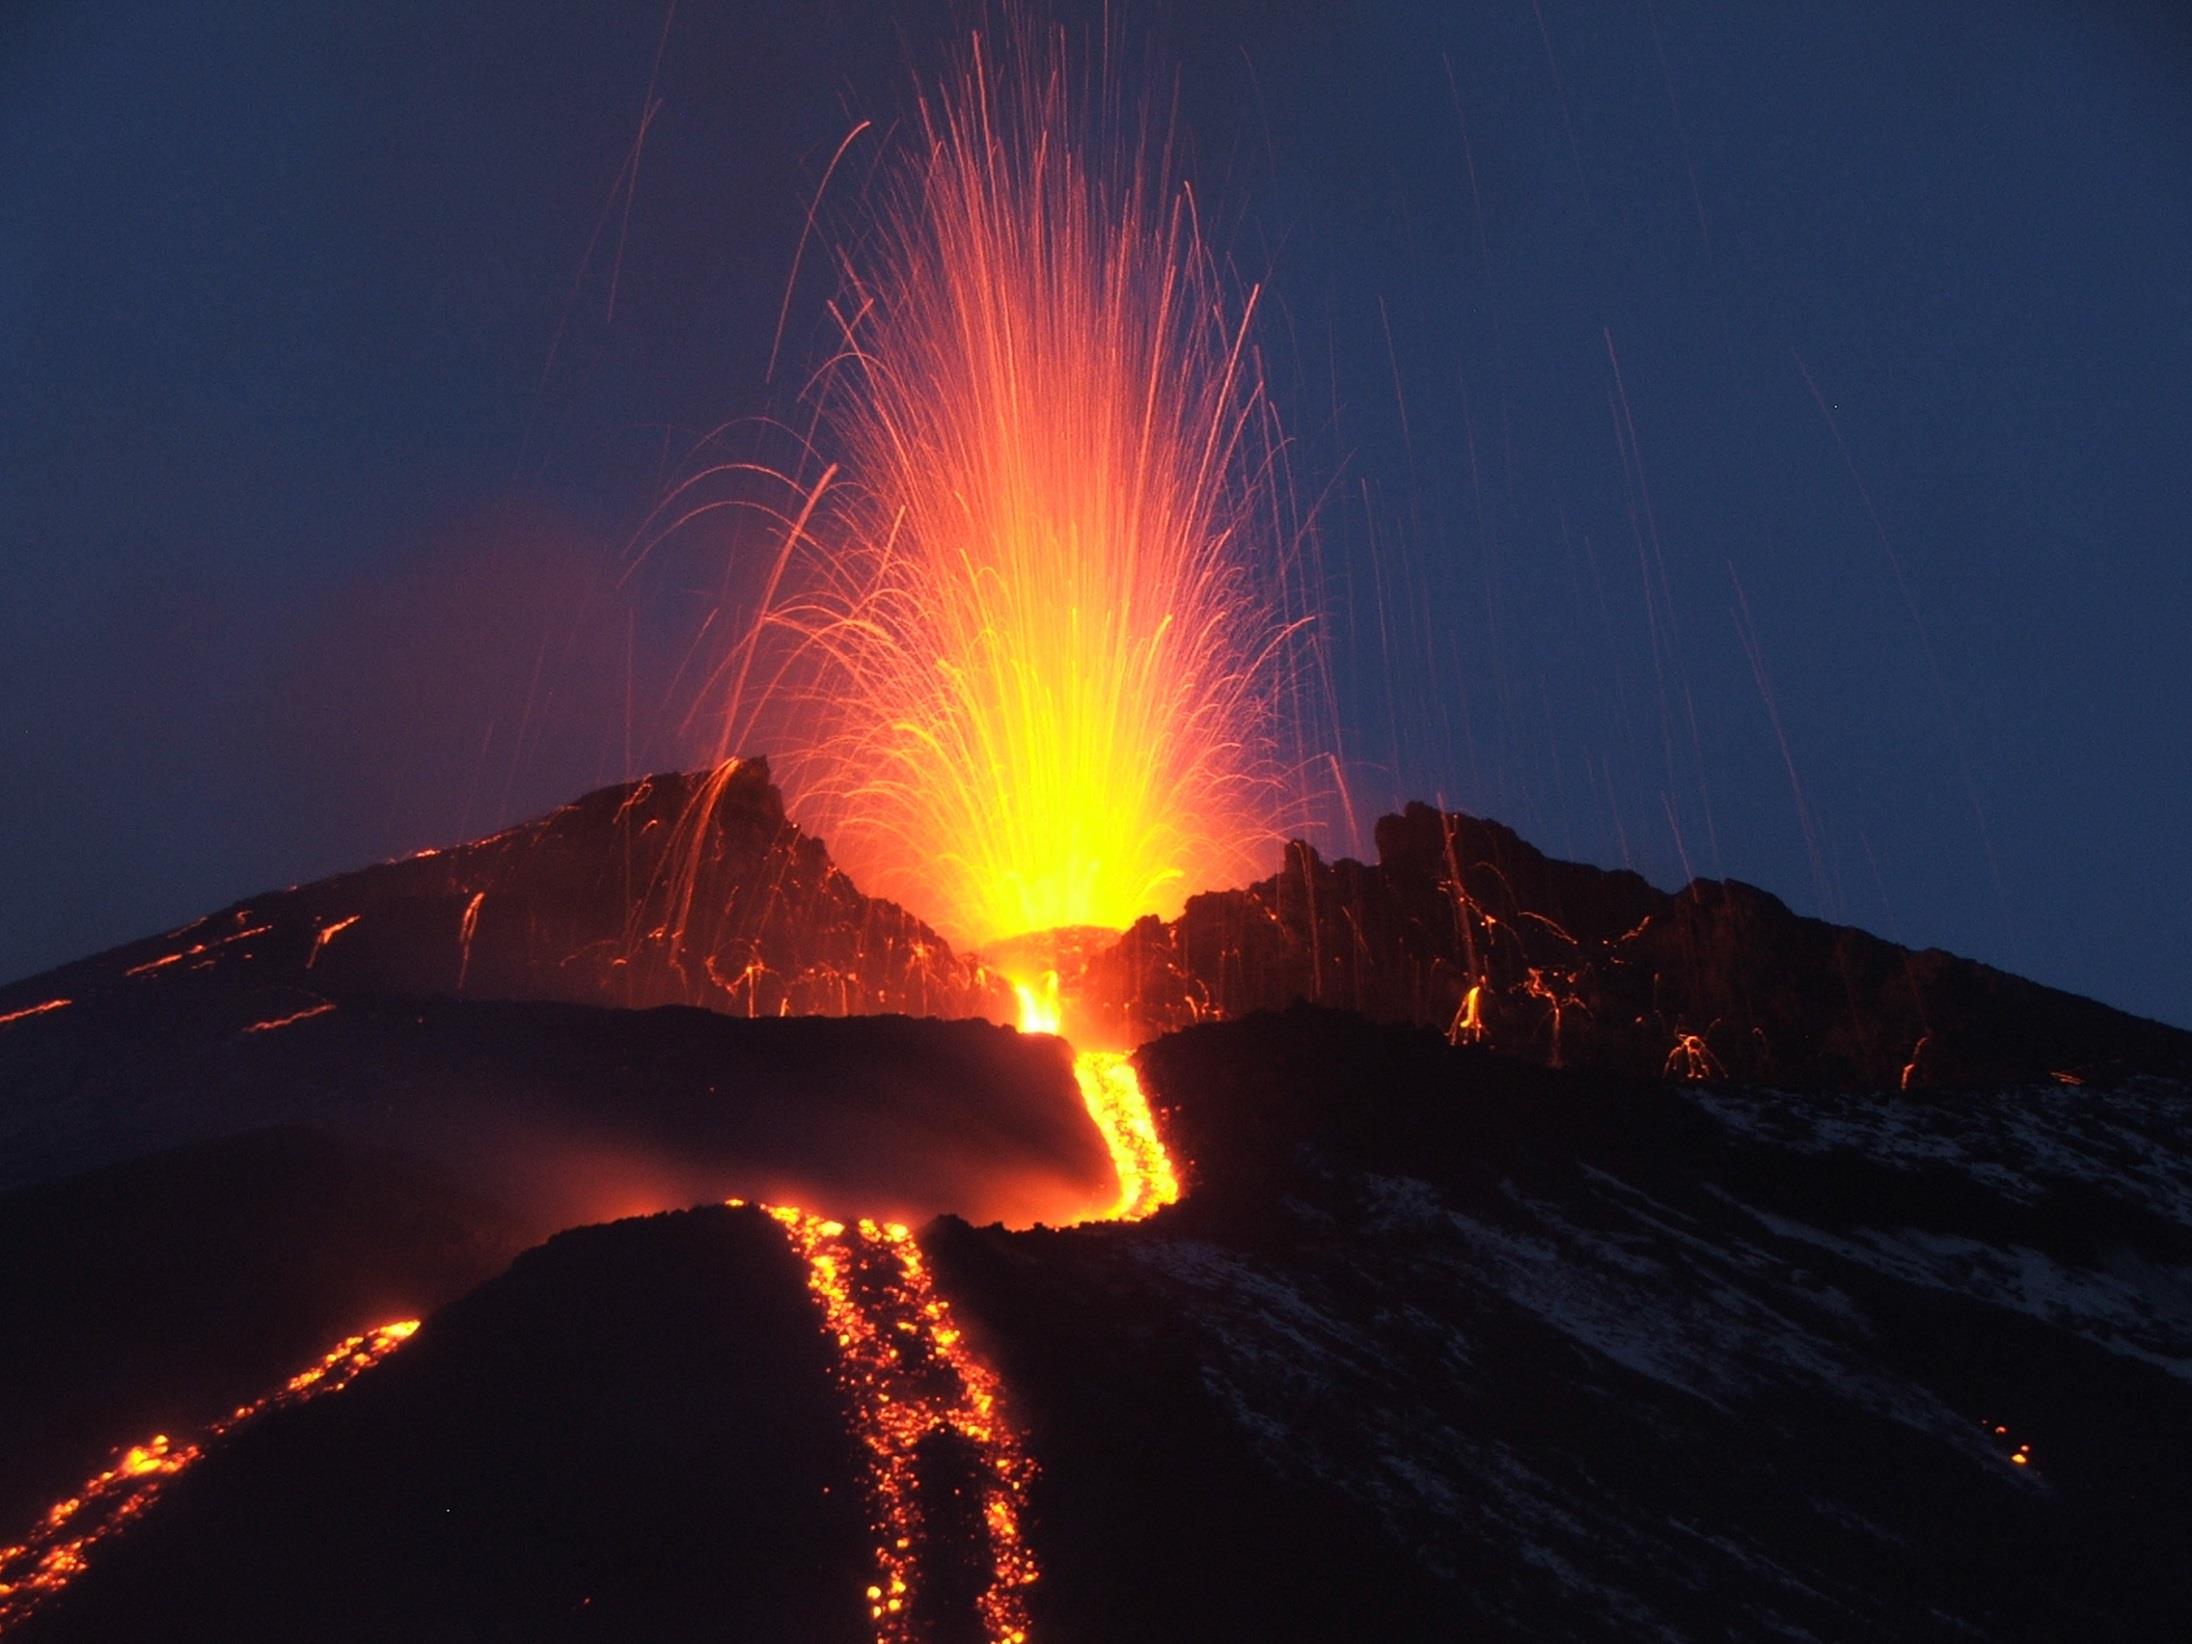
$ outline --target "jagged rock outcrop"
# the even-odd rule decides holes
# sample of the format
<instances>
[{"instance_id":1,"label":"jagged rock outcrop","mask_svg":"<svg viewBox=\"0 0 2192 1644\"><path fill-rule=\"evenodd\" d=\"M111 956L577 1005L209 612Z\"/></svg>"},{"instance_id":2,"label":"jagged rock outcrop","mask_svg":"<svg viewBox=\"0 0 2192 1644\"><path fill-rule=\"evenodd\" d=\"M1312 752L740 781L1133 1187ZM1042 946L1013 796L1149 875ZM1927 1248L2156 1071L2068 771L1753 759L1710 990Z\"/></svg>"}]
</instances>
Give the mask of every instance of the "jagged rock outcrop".
<instances>
[{"instance_id":1,"label":"jagged rock outcrop","mask_svg":"<svg viewBox=\"0 0 2192 1644\"><path fill-rule=\"evenodd\" d=\"M488 837L251 898L161 937L133 943L0 990L0 1015L56 997L173 1022L241 1012L234 1029L365 994L539 1000L632 1007L686 1003L742 1016L896 1014L997 1017L1010 1009L994 984L909 911L864 895L831 861L825 845L790 822L763 758L708 772L660 775L597 790L549 814Z\"/></svg>"},{"instance_id":2,"label":"jagged rock outcrop","mask_svg":"<svg viewBox=\"0 0 2192 1644\"><path fill-rule=\"evenodd\" d=\"M1794 1089L1916 1089L2054 1078L2070 1084L2104 1082L2138 1072L2192 1073L2192 1036L1937 950L1911 951L1858 930L1797 915L1771 894L1739 882L1700 880L1670 894L1629 873L1549 859L1502 825L1416 805L1377 824L1378 862L1326 861L1297 841L1277 875L1243 889L1194 896L1176 921L1142 920L1068 987L1106 1031L1136 1043L1196 1021L1309 1002L1353 1010L1374 1020L1431 1025L1453 1038L1547 1064L1683 1079L1722 1078Z\"/></svg>"}]
</instances>

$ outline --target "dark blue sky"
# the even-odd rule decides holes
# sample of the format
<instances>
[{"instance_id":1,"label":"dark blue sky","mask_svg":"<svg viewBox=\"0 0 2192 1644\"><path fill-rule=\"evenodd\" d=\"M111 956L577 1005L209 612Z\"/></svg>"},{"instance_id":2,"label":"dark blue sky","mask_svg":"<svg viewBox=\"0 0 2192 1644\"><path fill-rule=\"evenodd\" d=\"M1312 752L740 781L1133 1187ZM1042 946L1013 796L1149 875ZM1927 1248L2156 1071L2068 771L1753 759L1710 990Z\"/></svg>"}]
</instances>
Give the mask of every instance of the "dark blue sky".
<instances>
[{"instance_id":1,"label":"dark blue sky","mask_svg":"<svg viewBox=\"0 0 2192 1644\"><path fill-rule=\"evenodd\" d=\"M2165 1019L2192 1024L2192 736L2192 46L2176 7L1965 0L1706 5L1689 0L1202 4L1143 8L1179 69L1195 179L1242 274L1267 283L1273 378L1319 512L1346 750L1365 811L1418 794L1507 820L1549 849L1679 882L1687 868L1760 882L1802 908L1969 954ZM260 889L473 833L691 750L672 713L679 658L742 542L688 537L619 587L627 547L664 478L706 429L788 405L762 375L807 196L854 118L895 115L950 23L944 6L685 4L668 35L635 192L617 193L663 31L660 5L17 6L0 37L0 774L0 976L31 971ZM812 362L828 286L812 266L795 291L786 347Z\"/></svg>"}]
</instances>

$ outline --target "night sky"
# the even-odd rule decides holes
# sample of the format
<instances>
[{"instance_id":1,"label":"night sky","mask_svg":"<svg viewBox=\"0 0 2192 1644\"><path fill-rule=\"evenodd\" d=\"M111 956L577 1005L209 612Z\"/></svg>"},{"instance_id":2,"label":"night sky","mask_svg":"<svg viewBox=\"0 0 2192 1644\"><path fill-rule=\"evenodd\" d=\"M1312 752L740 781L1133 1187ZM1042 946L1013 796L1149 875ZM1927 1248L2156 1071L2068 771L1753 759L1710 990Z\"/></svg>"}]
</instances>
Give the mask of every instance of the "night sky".
<instances>
[{"instance_id":1,"label":"night sky","mask_svg":"<svg viewBox=\"0 0 2192 1644\"><path fill-rule=\"evenodd\" d=\"M1264 283L1270 375L1317 512L1343 748L1362 820L1411 795L1503 819L1548 850L1677 882L1691 872L1747 879L1815 911L2192 1026L2192 674L2192 29L2176 5L1880 0L1502 0L1424 5L1198 3L1128 8L1120 33L1174 65L1205 222L1243 280ZM0 704L0 977L23 975L264 889L483 832L630 773L689 761L693 635L760 540L733 527L685 534L627 575L647 512L708 431L783 416L827 343L828 259L811 252L791 295L783 370L764 375L807 204L838 141L862 117L890 126L953 28L946 6L681 4L665 37L661 4L389 4L13 6L0 32ZM857 145L836 192L847 205L892 138ZM620 187L653 89L634 188Z\"/></svg>"}]
</instances>

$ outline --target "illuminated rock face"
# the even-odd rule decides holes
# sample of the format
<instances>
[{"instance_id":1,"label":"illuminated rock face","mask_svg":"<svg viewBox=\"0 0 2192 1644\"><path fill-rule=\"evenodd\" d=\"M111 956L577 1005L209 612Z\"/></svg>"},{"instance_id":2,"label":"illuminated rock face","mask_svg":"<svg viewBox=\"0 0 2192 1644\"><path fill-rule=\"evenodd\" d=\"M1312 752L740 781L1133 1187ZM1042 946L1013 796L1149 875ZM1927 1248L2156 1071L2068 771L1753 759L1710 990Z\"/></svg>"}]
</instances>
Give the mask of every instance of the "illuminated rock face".
<instances>
[{"instance_id":1,"label":"illuminated rock face","mask_svg":"<svg viewBox=\"0 0 2192 1644\"><path fill-rule=\"evenodd\" d=\"M1915 951L1797 914L1754 886L1706 880L1667 894L1635 875L1551 859L1499 824L1415 805L1377 825L1377 862L1327 861L1297 842L1270 879L1192 896L1176 920L1144 919L1120 936L1092 930L1039 933L961 955L910 911L864 895L787 816L763 759L610 787L488 838L253 899L181 929L0 990L0 1063L48 1033L310 1032L348 999L393 995L558 1001L630 1007L686 1003L741 1017L894 1013L1016 1021L1011 976L1060 971L1068 1037L1085 1048L1122 1049L1190 1024L1308 1002L1418 1025L1536 1062L1682 1079L1719 1077L1796 1089L1919 1089L2035 1078L2102 1084L2135 1072L2192 1073L2192 1037L1936 950Z\"/></svg>"},{"instance_id":2,"label":"illuminated rock face","mask_svg":"<svg viewBox=\"0 0 2192 1644\"><path fill-rule=\"evenodd\" d=\"M1174 922L1141 921L1066 986L1119 1042L1139 1042L1193 1022L1311 1001L1386 1022L1413 1023L1536 1062L1680 1079L1724 1078L1796 1089L1915 1089L2033 1079L2095 1084L2138 1072L2192 1073L2192 1036L1935 950L1910 951L1857 930L1799 916L1769 893L1741 883L1700 880L1670 895L1632 874L1551 859L1499 824L1415 805L1377 825L1378 862L1327 861L1297 842L1276 875L1245 888L1197 895Z\"/></svg>"},{"instance_id":3,"label":"illuminated rock face","mask_svg":"<svg viewBox=\"0 0 2192 1644\"><path fill-rule=\"evenodd\" d=\"M832 863L825 845L789 822L763 759L708 772L664 775L603 789L490 837L252 898L162 937L132 944L0 990L0 1032L100 1014L150 1025L202 1020L215 1009L224 1029L276 1032L316 1019L328 1005L364 995L539 1000L631 1007L686 1003L744 1017L889 1013L1008 1020L1010 1000L910 912L863 895Z\"/></svg>"}]
</instances>

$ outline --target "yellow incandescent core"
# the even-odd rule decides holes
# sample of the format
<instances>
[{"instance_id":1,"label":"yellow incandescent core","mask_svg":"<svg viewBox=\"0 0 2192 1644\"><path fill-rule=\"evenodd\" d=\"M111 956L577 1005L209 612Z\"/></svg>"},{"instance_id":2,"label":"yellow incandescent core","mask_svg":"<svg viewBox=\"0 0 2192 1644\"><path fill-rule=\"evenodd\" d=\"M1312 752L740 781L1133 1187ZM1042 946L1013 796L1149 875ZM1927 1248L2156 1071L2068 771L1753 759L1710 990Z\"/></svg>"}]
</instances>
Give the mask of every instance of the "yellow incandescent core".
<instances>
[{"instance_id":1,"label":"yellow incandescent core","mask_svg":"<svg viewBox=\"0 0 2192 1644\"><path fill-rule=\"evenodd\" d=\"M1137 1221L1180 1199L1181 1190L1172 1162L1155 1126L1153 1115L1129 1055L1115 1052L1087 1051L1075 1055L1074 1071L1084 1104L1104 1139L1120 1183L1120 1197L1107 1219Z\"/></svg>"},{"instance_id":2,"label":"yellow incandescent core","mask_svg":"<svg viewBox=\"0 0 2192 1644\"><path fill-rule=\"evenodd\" d=\"M1248 327L1256 294L1236 299L1197 230L1193 194L1169 171L1171 144L1153 118L1122 122L1110 88L1071 84L1064 48L1010 32L975 43L959 75L921 103L918 129L878 190L877 222L846 255L841 349L819 383L820 445L838 460L793 514L747 651L730 673L733 736L753 734L749 685L784 711L776 736L791 802L863 888L922 911L963 943L1174 912L1190 887L1240 882L1283 823L1289 781L1281 733L1302 690L1303 579L1280 478L1284 460Z\"/></svg>"}]
</instances>

